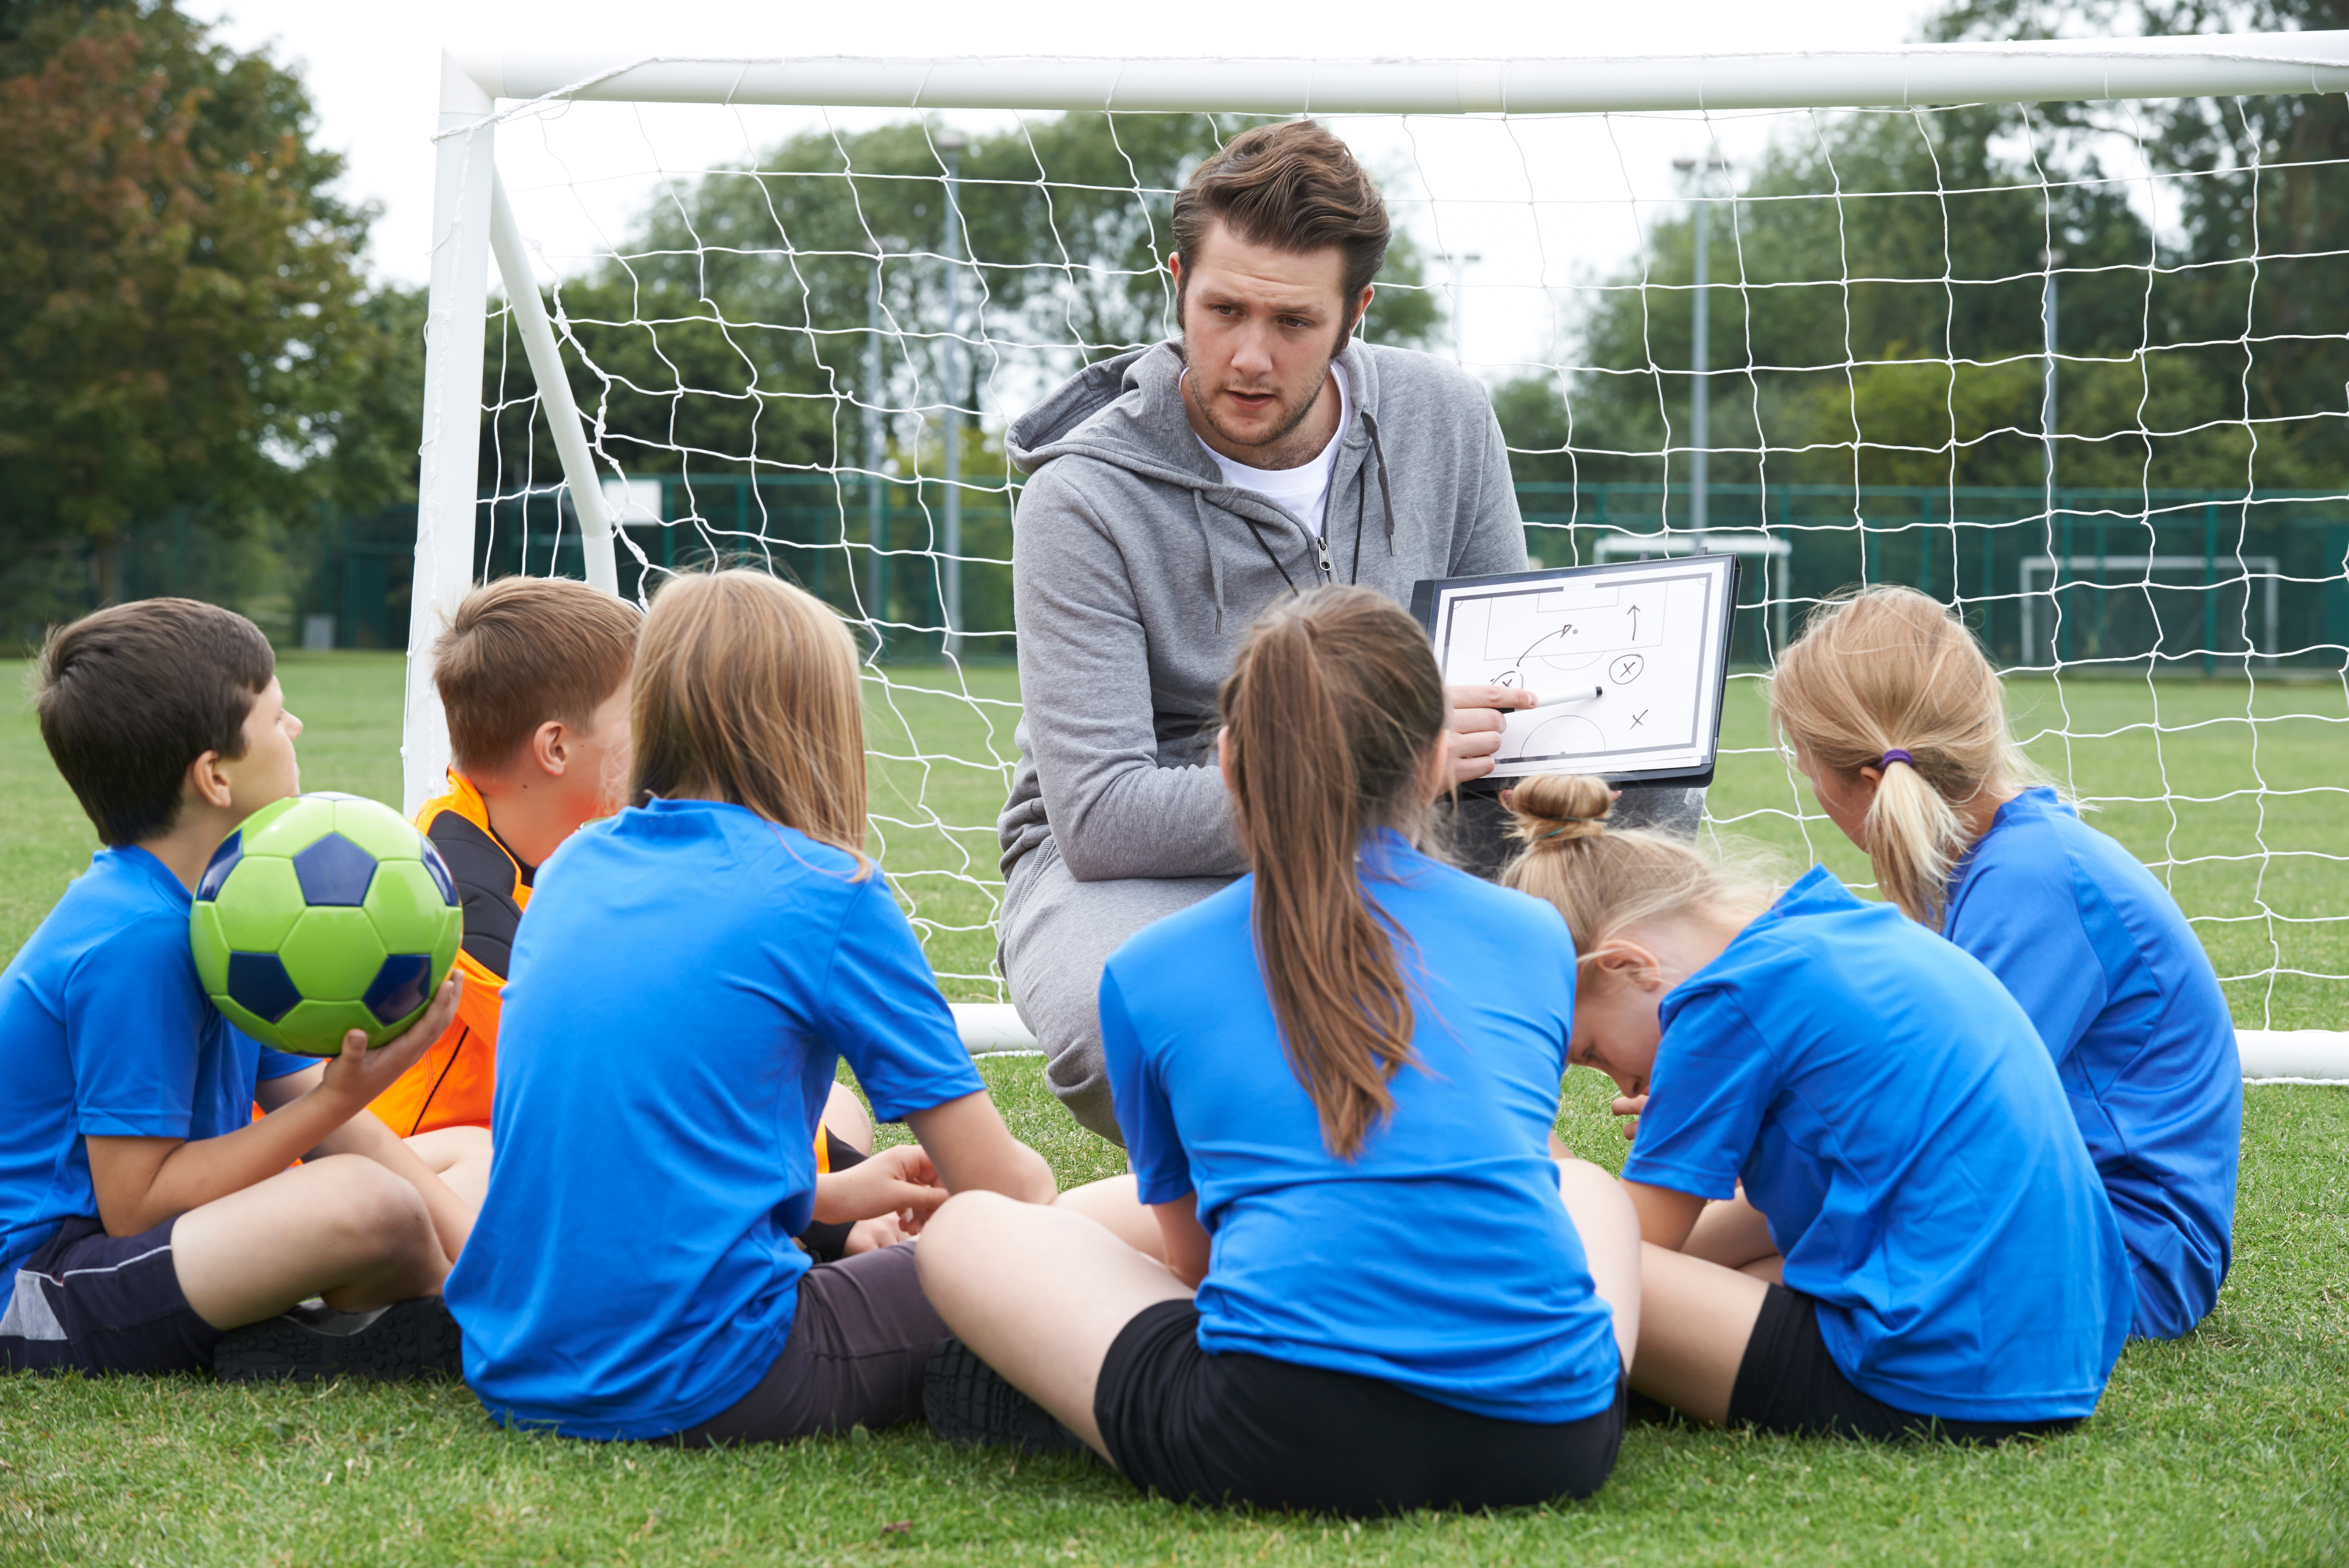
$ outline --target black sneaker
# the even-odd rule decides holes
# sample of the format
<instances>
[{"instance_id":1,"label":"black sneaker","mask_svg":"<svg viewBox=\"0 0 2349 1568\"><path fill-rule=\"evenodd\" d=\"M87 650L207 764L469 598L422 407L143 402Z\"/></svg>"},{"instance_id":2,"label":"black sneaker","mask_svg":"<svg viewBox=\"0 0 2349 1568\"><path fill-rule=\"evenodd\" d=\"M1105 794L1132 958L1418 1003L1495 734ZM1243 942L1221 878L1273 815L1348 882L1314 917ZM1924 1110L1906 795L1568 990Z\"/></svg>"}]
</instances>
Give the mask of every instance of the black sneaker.
<instances>
[{"instance_id":1,"label":"black sneaker","mask_svg":"<svg viewBox=\"0 0 2349 1568\"><path fill-rule=\"evenodd\" d=\"M373 1313L347 1314L310 1303L276 1317L230 1330L216 1342L213 1361L216 1376L224 1382L315 1381L348 1377L396 1380L462 1376L460 1331L440 1295L406 1299Z\"/></svg>"},{"instance_id":2,"label":"black sneaker","mask_svg":"<svg viewBox=\"0 0 2349 1568\"><path fill-rule=\"evenodd\" d=\"M1004 1378L957 1338L950 1337L938 1343L926 1363L924 1382L924 1412L934 1438L955 1445L1003 1447L1028 1455L1091 1454L1093 1450L1047 1410Z\"/></svg>"}]
</instances>

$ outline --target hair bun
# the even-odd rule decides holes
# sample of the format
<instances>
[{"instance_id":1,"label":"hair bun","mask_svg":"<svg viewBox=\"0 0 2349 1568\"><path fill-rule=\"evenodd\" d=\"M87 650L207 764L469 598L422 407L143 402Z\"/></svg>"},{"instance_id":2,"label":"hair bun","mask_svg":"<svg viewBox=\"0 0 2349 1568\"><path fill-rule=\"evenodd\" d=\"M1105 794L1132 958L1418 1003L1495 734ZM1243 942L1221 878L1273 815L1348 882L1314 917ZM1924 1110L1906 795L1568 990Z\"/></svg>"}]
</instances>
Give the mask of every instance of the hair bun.
<instances>
[{"instance_id":1,"label":"hair bun","mask_svg":"<svg viewBox=\"0 0 2349 1568\"><path fill-rule=\"evenodd\" d=\"M1613 792L1604 780L1591 775L1537 774L1520 781L1510 794L1513 836L1531 846L1561 844L1602 833L1613 803Z\"/></svg>"}]
</instances>

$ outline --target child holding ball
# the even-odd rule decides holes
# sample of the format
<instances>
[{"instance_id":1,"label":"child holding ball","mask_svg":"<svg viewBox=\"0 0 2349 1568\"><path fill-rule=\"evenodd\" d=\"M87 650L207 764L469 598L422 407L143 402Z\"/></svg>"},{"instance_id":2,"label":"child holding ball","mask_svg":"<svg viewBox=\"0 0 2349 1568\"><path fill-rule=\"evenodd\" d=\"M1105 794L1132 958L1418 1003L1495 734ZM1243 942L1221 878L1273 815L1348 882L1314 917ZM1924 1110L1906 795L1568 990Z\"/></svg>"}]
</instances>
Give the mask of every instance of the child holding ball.
<instances>
[{"instance_id":1,"label":"child holding ball","mask_svg":"<svg viewBox=\"0 0 2349 1568\"><path fill-rule=\"evenodd\" d=\"M1982 1442L2065 1428L2093 1412L2127 1329L2132 1296L2121 1237L2048 1057L2023 1011L1982 965L1884 905L1862 903L1817 867L1775 900L1687 844L1649 833L1605 831L1609 793L1601 780L1550 774L1517 784L1512 804L1527 846L1504 876L1561 910L1579 961L1571 1055L1646 1101L1623 1176L1644 1237L1642 1329L1630 1376L1635 1388L1703 1422L1889 1440L1931 1431Z\"/></svg>"},{"instance_id":2,"label":"child holding ball","mask_svg":"<svg viewBox=\"0 0 2349 1568\"><path fill-rule=\"evenodd\" d=\"M911 1248L892 1247L816 1263L792 1240L812 1220L843 1222L902 1212L917 1221L953 1190L981 1188L1039 1202L1055 1195L1050 1169L1006 1130L964 1048L907 920L865 855L865 756L854 647L839 618L812 596L761 573L739 570L671 580L645 617L631 683L632 807L574 836L540 867L504 992L492 1128L497 1154L474 1240L447 1291L464 1336L467 1381L498 1419L588 1438L770 1442L917 1417L926 1360L947 1332L923 1296ZM818 1184L812 1139L843 1056L885 1119L906 1118L917 1137Z\"/></svg>"},{"instance_id":3,"label":"child holding ball","mask_svg":"<svg viewBox=\"0 0 2349 1568\"><path fill-rule=\"evenodd\" d=\"M1773 712L1830 818L1868 854L1880 887L1909 916L1982 961L2020 1002L2044 1039L2120 1223L2135 1276L2135 1333L2165 1339L2189 1333L2211 1309L2229 1266L2243 1100L2233 1020L2205 951L2168 891L2120 844L2087 826L2037 774L2010 739L2000 680L1970 631L1939 603L1908 587L1879 587L1825 607L1781 661L1772 686Z\"/></svg>"},{"instance_id":4,"label":"child holding ball","mask_svg":"<svg viewBox=\"0 0 2349 1568\"><path fill-rule=\"evenodd\" d=\"M1573 1005L1573 953L1554 911L1435 861L1420 846L1431 803L1446 784L1446 696L1424 634L1397 605L1369 589L1329 587L1278 603L1254 627L1223 690L1219 757L1251 875L1133 937L1109 960L1099 1002L1114 1108L1162 1245L1146 1252L1078 1213L958 1196L935 1215L918 1248L923 1283L964 1345L1137 1484L1176 1499L1351 1512L1520 1504L1596 1490L1612 1470L1624 1417L1621 1374L1641 1335L1638 1237L1621 1191L1593 1165L1553 1159L1549 1145ZM929 1412L942 1437L1033 1441L1033 1407L971 1377Z\"/></svg>"},{"instance_id":5,"label":"child holding ball","mask_svg":"<svg viewBox=\"0 0 2349 1568\"><path fill-rule=\"evenodd\" d=\"M453 976L415 1027L375 1050L357 1030L326 1063L266 1050L228 1023L200 986L188 934L193 890L212 854L251 814L299 790L298 720L287 708L266 638L241 615L191 600L158 597L104 608L55 632L42 652L36 701L44 742L103 845L0 977L0 1370L169 1373L216 1368L223 1377L454 1373L456 1335L436 1292L465 1242L487 1138L462 1127L404 1142L363 1110L450 1023L460 986ZM338 1331L316 1336L280 1314L316 1295L330 1310L305 1314ZM315 1354L299 1365L283 1350L290 1332L316 1339Z\"/></svg>"}]
</instances>

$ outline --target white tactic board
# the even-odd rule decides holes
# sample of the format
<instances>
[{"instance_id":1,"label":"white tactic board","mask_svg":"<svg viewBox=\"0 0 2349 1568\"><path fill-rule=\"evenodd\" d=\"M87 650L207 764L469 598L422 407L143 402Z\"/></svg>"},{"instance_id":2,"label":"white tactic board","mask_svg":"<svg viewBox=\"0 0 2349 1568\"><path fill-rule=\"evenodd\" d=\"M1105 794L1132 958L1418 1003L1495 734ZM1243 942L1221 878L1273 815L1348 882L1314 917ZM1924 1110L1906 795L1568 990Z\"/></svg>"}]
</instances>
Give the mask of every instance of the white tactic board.
<instances>
[{"instance_id":1,"label":"white tactic board","mask_svg":"<svg viewBox=\"0 0 2349 1568\"><path fill-rule=\"evenodd\" d=\"M1511 712L1496 758L1495 776L1568 772L1649 780L1710 775L1716 750L1736 580L1736 558L1726 555L1696 556L1420 583L1414 594L1413 612L1427 625L1446 684L1488 683L1532 691L1544 705Z\"/></svg>"}]
</instances>

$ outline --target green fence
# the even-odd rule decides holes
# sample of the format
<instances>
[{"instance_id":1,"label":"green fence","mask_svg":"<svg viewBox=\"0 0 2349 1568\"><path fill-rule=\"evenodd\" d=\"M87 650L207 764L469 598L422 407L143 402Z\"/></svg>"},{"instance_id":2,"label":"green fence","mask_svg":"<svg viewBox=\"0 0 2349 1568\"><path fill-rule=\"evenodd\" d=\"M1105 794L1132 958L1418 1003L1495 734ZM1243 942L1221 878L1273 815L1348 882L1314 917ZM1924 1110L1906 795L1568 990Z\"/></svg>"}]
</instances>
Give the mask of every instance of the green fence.
<instances>
[{"instance_id":1,"label":"green fence","mask_svg":"<svg viewBox=\"0 0 2349 1568\"><path fill-rule=\"evenodd\" d=\"M1899 582L1961 603L1996 657L2006 665L2145 667L2209 675L2282 667L2338 670L2349 650L2349 497L2297 493L2085 490L2028 489L1713 485L1708 493L1709 543L1745 556L1734 656L1759 664L1807 603L1852 583ZM645 576L721 562L759 565L788 576L854 617L878 620L887 658L935 659L942 645L944 486L935 480L837 481L828 475L720 476L644 480L619 556L622 591L639 592ZM1523 483L1516 486L1532 556L1550 566L1691 547L1684 486ZM341 646L398 646L405 631L408 544L399 514L385 514L326 540L313 614L334 614ZM1011 654L1010 493L965 489L961 504L963 654L985 659ZM580 574L577 532L559 493L484 499L477 523L476 571Z\"/></svg>"}]
</instances>

